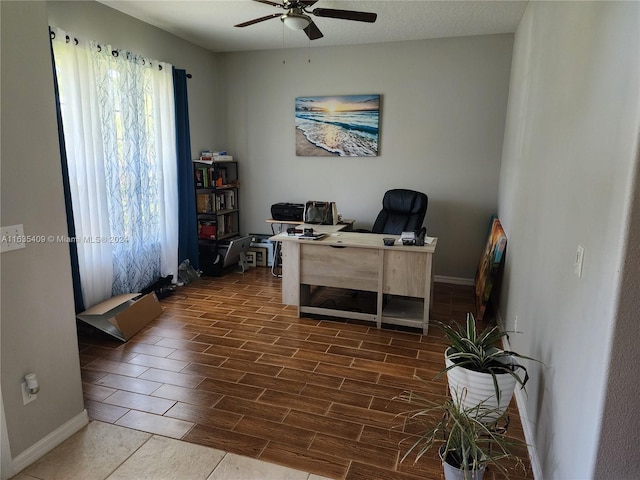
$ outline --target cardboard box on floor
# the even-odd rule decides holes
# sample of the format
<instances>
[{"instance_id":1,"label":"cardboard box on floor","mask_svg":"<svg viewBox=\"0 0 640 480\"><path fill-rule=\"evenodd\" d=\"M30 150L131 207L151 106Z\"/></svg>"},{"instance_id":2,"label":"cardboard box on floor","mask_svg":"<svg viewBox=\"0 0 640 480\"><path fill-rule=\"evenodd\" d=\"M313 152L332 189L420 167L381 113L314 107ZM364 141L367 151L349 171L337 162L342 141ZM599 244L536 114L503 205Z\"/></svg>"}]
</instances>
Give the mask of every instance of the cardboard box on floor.
<instances>
[{"instance_id":1,"label":"cardboard box on floor","mask_svg":"<svg viewBox=\"0 0 640 480\"><path fill-rule=\"evenodd\" d=\"M127 341L145 326L162 313L162 308L154 292L140 297L140 294L126 294L115 296L92 307L77 315L78 319L95 327L123 341Z\"/></svg>"}]
</instances>

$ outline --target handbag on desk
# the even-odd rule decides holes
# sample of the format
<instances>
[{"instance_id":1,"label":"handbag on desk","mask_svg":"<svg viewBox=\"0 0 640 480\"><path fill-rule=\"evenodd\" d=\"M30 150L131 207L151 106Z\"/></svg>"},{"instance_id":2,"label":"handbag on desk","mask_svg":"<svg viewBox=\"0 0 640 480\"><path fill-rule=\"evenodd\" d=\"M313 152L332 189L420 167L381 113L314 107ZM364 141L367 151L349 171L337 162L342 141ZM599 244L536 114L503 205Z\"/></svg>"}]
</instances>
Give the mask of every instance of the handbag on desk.
<instances>
[{"instance_id":1,"label":"handbag on desk","mask_svg":"<svg viewBox=\"0 0 640 480\"><path fill-rule=\"evenodd\" d=\"M315 224L334 225L338 223L337 208L335 202L315 201L307 201L305 205L304 218L304 223Z\"/></svg>"}]
</instances>

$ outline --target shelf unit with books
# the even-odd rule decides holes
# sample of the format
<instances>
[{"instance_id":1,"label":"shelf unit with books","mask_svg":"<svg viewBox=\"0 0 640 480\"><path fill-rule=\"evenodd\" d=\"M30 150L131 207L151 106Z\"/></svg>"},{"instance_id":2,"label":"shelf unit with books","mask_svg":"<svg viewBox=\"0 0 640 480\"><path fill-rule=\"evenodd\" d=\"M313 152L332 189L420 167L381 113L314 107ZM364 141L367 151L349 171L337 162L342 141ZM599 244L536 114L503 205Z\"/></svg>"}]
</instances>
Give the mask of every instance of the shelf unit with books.
<instances>
[{"instance_id":1,"label":"shelf unit with books","mask_svg":"<svg viewBox=\"0 0 640 480\"><path fill-rule=\"evenodd\" d=\"M237 161L229 160L205 162L194 160L193 164L196 201L196 211L198 230L200 262L203 273L207 273L206 266L214 260L217 255L219 245L226 241L240 236L239 207L239 181Z\"/></svg>"}]
</instances>

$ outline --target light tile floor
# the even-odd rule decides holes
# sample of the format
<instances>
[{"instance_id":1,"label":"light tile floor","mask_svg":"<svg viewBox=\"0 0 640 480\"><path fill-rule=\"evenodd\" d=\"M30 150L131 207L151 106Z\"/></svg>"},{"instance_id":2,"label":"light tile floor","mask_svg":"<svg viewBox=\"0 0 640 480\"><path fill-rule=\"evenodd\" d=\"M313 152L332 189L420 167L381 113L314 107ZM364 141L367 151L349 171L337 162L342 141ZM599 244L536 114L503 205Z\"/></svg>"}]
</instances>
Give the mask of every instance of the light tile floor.
<instances>
[{"instance_id":1,"label":"light tile floor","mask_svg":"<svg viewBox=\"0 0 640 480\"><path fill-rule=\"evenodd\" d=\"M87 426L17 475L11 480L143 480L288 480L330 480L320 476L210 448L97 421L91 421Z\"/></svg>"}]
</instances>

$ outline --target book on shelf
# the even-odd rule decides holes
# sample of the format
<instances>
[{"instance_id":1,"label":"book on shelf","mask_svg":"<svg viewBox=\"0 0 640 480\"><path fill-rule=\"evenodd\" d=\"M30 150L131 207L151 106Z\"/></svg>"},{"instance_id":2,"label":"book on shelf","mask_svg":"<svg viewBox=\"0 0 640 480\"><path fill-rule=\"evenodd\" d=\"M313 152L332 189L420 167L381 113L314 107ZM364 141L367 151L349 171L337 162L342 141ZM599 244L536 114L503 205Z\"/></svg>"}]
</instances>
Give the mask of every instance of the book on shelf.
<instances>
[{"instance_id":1,"label":"book on shelf","mask_svg":"<svg viewBox=\"0 0 640 480\"><path fill-rule=\"evenodd\" d=\"M191 160L193 161L192 162L197 164L198 163L210 165L213 163L213 157L200 157L196 159Z\"/></svg>"},{"instance_id":2,"label":"book on shelf","mask_svg":"<svg viewBox=\"0 0 640 480\"><path fill-rule=\"evenodd\" d=\"M199 157L193 160L193 162L198 163L202 163L210 165L215 162L226 162L233 161L233 156L228 154L226 151L215 152L207 151L202 151Z\"/></svg>"},{"instance_id":3,"label":"book on shelf","mask_svg":"<svg viewBox=\"0 0 640 480\"><path fill-rule=\"evenodd\" d=\"M209 185L212 187L216 185L217 185L216 178L216 173L214 168L209 168L208 171L209 181Z\"/></svg>"},{"instance_id":4,"label":"book on shelf","mask_svg":"<svg viewBox=\"0 0 640 480\"><path fill-rule=\"evenodd\" d=\"M229 190L224 192L225 201L225 205L227 209L236 209L235 193L233 190Z\"/></svg>"},{"instance_id":5,"label":"book on shelf","mask_svg":"<svg viewBox=\"0 0 640 480\"><path fill-rule=\"evenodd\" d=\"M213 162L213 152L209 151L201 151L200 155L198 159L193 161L201 162L199 163L212 164Z\"/></svg>"},{"instance_id":6,"label":"book on shelf","mask_svg":"<svg viewBox=\"0 0 640 480\"><path fill-rule=\"evenodd\" d=\"M203 167L199 169L203 171L202 175L205 189L206 188L208 188L213 186L213 185L210 181L209 169L207 167Z\"/></svg>"},{"instance_id":7,"label":"book on shelf","mask_svg":"<svg viewBox=\"0 0 640 480\"><path fill-rule=\"evenodd\" d=\"M227 233L224 215L220 215L219 214L217 223L218 227L218 235L223 235Z\"/></svg>"},{"instance_id":8,"label":"book on shelf","mask_svg":"<svg viewBox=\"0 0 640 480\"><path fill-rule=\"evenodd\" d=\"M197 213L208 213L212 212L211 196L208 194L197 194Z\"/></svg>"},{"instance_id":9,"label":"book on shelf","mask_svg":"<svg viewBox=\"0 0 640 480\"><path fill-rule=\"evenodd\" d=\"M198 223L198 237L202 239L216 239L216 226L214 222L202 221Z\"/></svg>"},{"instance_id":10,"label":"book on shelf","mask_svg":"<svg viewBox=\"0 0 640 480\"><path fill-rule=\"evenodd\" d=\"M194 180L196 188L203 188L208 186L208 176L207 169L198 167L194 171Z\"/></svg>"},{"instance_id":11,"label":"book on shelf","mask_svg":"<svg viewBox=\"0 0 640 480\"><path fill-rule=\"evenodd\" d=\"M216 194L215 200L216 202L216 210L219 211L224 210L226 206L225 201L226 199L224 194Z\"/></svg>"},{"instance_id":12,"label":"book on shelf","mask_svg":"<svg viewBox=\"0 0 640 480\"><path fill-rule=\"evenodd\" d=\"M215 185L219 187L221 187L227 184L227 172L226 168L220 168L218 169L217 170L217 175Z\"/></svg>"}]
</instances>

